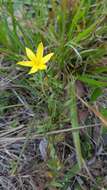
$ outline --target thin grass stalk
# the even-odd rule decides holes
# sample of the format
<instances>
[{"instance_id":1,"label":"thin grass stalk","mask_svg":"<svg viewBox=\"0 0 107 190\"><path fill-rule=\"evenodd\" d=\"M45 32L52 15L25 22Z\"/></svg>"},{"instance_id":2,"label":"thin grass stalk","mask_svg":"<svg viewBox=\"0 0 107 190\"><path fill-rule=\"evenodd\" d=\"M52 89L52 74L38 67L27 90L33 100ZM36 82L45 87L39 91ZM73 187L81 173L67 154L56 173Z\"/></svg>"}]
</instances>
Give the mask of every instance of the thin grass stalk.
<instances>
[{"instance_id":1,"label":"thin grass stalk","mask_svg":"<svg viewBox=\"0 0 107 190\"><path fill-rule=\"evenodd\" d=\"M73 79L70 83L69 92L70 90L70 100L71 98L70 105L70 117L73 130L74 129L78 128L79 127L77 113L77 106L76 95L75 84L75 80ZM81 147L80 140L79 131L75 131L72 135L73 135L73 139L76 151L76 156L79 168L81 169L83 164L83 160L82 156Z\"/></svg>"}]
</instances>

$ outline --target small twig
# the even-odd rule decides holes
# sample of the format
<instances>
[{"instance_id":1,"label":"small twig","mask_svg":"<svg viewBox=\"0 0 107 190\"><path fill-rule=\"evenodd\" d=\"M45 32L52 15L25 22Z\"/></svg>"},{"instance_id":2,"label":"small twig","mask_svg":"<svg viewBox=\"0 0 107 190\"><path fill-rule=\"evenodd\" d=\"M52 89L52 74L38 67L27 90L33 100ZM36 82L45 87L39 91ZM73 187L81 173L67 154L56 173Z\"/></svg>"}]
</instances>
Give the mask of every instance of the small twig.
<instances>
[{"instance_id":1,"label":"small twig","mask_svg":"<svg viewBox=\"0 0 107 190\"><path fill-rule=\"evenodd\" d=\"M91 127L95 127L97 124L97 126L101 126L101 123L97 123L95 124L84 126L79 127L75 129L73 128L59 130L51 131L44 134L45 133L40 134L42 133L38 133L28 138L28 140L32 140L38 138L43 138L45 136L55 135L64 133L73 132L83 129L86 129ZM14 137L6 138L4 137L0 139L0 143L3 143L8 142L9 145L9 141L11 143L17 142L16 141L26 140L27 137L22 137L24 136L20 137Z\"/></svg>"},{"instance_id":2,"label":"small twig","mask_svg":"<svg viewBox=\"0 0 107 190\"><path fill-rule=\"evenodd\" d=\"M12 176L15 175L16 172L20 163L20 160L26 147L29 140L29 137L31 133L31 129L32 129L30 125L28 132L26 136L26 141L25 141L19 156L17 161L13 169L11 174Z\"/></svg>"},{"instance_id":3,"label":"small twig","mask_svg":"<svg viewBox=\"0 0 107 190\"><path fill-rule=\"evenodd\" d=\"M97 110L96 109L96 108L92 107L94 106L91 106L80 97L81 96L76 95L79 100L91 111L99 118L106 128L107 126L107 119L105 119L103 115Z\"/></svg>"},{"instance_id":4,"label":"small twig","mask_svg":"<svg viewBox=\"0 0 107 190\"><path fill-rule=\"evenodd\" d=\"M0 138L4 138L3 137L5 138L7 136L12 135L17 132L17 133L21 131L20 130L24 129L24 125L20 125L20 126L12 129L8 129L10 130L5 132L0 132ZM9 124L10 124L10 123L9 122Z\"/></svg>"}]
</instances>

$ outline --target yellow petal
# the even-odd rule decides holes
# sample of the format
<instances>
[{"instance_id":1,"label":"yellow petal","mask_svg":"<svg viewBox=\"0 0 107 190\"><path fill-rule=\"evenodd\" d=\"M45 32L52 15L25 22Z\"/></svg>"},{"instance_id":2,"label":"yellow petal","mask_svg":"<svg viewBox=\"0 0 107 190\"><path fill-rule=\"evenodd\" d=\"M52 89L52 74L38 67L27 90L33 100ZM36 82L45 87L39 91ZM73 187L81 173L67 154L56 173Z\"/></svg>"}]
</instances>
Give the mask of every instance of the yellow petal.
<instances>
[{"instance_id":1,"label":"yellow petal","mask_svg":"<svg viewBox=\"0 0 107 190\"><path fill-rule=\"evenodd\" d=\"M38 58L42 58L43 56L43 51L44 49L42 41L38 46L36 55L37 55Z\"/></svg>"},{"instance_id":2,"label":"yellow petal","mask_svg":"<svg viewBox=\"0 0 107 190\"><path fill-rule=\"evenodd\" d=\"M28 67L32 67L33 66L33 62L31 61L19 61L21 62L17 62L17 64L23 66Z\"/></svg>"},{"instance_id":3,"label":"yellow petal","mask_svg":"<svg viewBox=\"0 0 107 190\"><path fill-rule=\"evenodd\" d=\"M32 61L34 61L36 59L36 55L32 52L33 51L28 48L26 48L26 53L28 58Z\"/></svg>"},{"instance_id":4,"label":"yellow petal","mask_svg":"<svg viewBox=\"0 0 107 190\"><path fill-rule=\"evenodd\" d=\"M54 54L55 53L49 53L51 54L47 54L47 55L43 57L43 63L45 63L49 61Z\"/></svg>"},{"instance_id":5,"label":"yellow petal","mask_svg":"<svg viewBox=\"0 0 107 190\"><path fill-rule=\"evenodd\" d=\"M48 67L44 64L40 65L39 69L42 70L46 70L47 68Z\"/></svg>"},{"instance_id":6,"label":"yellow petal","mask_svg":"<svg viewBox=\"0 0 107 190\"><path fill-rule=\"evenodd\" d=\"M32 74L37 72L38 70L39 69L35 66L33 66L29 72L28 74Z\"/></svg>"}]
</instances>

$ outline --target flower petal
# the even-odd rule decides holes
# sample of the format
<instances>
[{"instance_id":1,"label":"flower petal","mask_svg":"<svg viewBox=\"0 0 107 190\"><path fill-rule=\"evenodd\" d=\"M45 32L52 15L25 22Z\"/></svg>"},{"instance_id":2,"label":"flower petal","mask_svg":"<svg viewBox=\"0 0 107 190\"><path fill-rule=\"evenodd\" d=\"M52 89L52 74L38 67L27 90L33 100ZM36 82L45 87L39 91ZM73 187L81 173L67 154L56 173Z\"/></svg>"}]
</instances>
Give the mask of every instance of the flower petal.
<instances>
[{"instance_id":1,"label":"flower petal","mask_svg":"<svg viewBox=\"0 0 107 190\"><path fill-rule=\"evenodd\" d=\"M37 53L36 54L39 59L43 57L43 51L44 49L42 41L41 44L40 42L37 49Z\"/></svg>"},{"instance_id":2,"label":"flower petal","mask_svg":"<svg viewBox=\"0 0 107 190\"><path fill-rule=\"evenodd\" d=\"M43 57L43 63L45 63L49 61L50 59L54 54L55 53L49 53L51 54L47 54L47 55Z\"/></svg>"},{"instance_id":3,"label":"flower petal","mask_svg":"<svg viewBox=\"0 0 107 190\"><path fill-rule=\"evenodd\" d=\"M41 66L40 64L39 70L46 70L47 68L46 64L42 64Z\"/></svg>"},{"instance_id":4,"label":"flower petal","mask_svg":"<svg viewBox=\"0 0 107 190\"><path fill-rule=\"evenodd\" d=\"M17 62L17 64L23 66L28 67L32 67L34 63L31 61L19 61L21 62Z\"/></svg>"},{"instance_id":5,"label":"flower petal","mask_svg":"<svg viewBox=\"0 0 107 190\"><path fill-rule=\"evenodd\" d=\"M37 72L38 70L39 69L35 66L33 66L29 72L28 74L32 74Z\"/></svg>"},{"instance_id":6,"label":"flower petal","mask_svg":"<svg viewBox=\"0 0 107 190\"><path fill-rule=\"evenodd\" d=\"M26 53L28 58L32 61L34 61L36 59L36 55L32 52L33 51L28 48L26 48Z\"/></svg>"}]
</instances>

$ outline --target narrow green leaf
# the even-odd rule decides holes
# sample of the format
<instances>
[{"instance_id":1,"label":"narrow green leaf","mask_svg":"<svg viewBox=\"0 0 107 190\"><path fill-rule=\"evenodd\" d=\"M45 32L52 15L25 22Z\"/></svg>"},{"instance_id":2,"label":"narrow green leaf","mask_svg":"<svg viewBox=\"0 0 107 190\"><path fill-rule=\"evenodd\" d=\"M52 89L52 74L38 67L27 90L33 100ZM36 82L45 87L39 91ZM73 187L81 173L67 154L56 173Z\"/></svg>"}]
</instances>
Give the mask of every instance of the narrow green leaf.
<instances>
[{"instance_id":1,"label":"narrow green leaf","mask_svg":"<svg viewBox=\"0 0 107 190\"><path fill-rule=\"evenodd\" d=\"M107 72L107 66L100 66L96 68L94 72L96 73L100 73L98 74L105 72Z\"/></svg>"},{"instance_id":2,"label":"narrow green leaf","mask_svg":"<svg viewBox=\"0 0 107 190\"><path fill-rule=\"evenodd\" d=\"M96 26L96 24L94 24L92 25L87 28L82 32L81 32L75 37L74 41L77 43L78 43L82 40L84 40L90 36L88 35L92 35L92 33Z\"/></svg>"},{"instance_id":3,"label":"narrow green leaf","mask_svg":"<svg viewBox=\"0 0 107 190\"><path fill-rule=\"evenodd\" d=\"M66 190L68 186L68 185L71 180L76 174L80 172L80 168L79 168L78 164L74 164L65 175L63 181L63 190Z\"/></svg>"},{"instance_id":4,"label":"narrow green leaf","mask_svg":"<svg viewBox=\"0 0 107 190\"><path fill-rule=\"evenodd\" d=\"M102 95L102 91L101 88L95 88L92 94L90 99L92 102L96 101L98 97L100 97Z\"/></svg>"},{"instance_id":5,"label":"narrow green leaf","mask_svg":"<svg viewBox=\"0 0 107 190\"><path fill-rule=\"evenodd\" d=\"M105 82L97 80L87 77L87 75L82 75L84 76L79 76L77 77L78 79L79 80L89 85L89 86L96 87L106 87L107 86L107 82Z\"/></svg>"},{"instance_id":6,"label":"narrow green leaf","mask_svg":"<svg viewBox=\"0 0 107 190\"><path fill-rule=\"evenodd\" d=\"M76 95L75 88L75 81L74 78L70 84L69 91L70 89L70 97L71 101L70 106L70 116L72 127L73 128L77 128L79 124L78 124L77 109ZM83 160L82 156L81 147L80 140L79 131L77 131L73 133L73 138L76 151L77 161L80 169L81 169L83 164Z\"/></svg>"},{"instance_id":7,"label":"narrow green leaf","mask_svg":"<svg viewBox=\"0 0 107 190\"><path fill-rule=\"evenodd\" d=\"M106 118L107 118L107 108L101 107L100 110L101 114Z\"/></svg>"}]
</instances>

